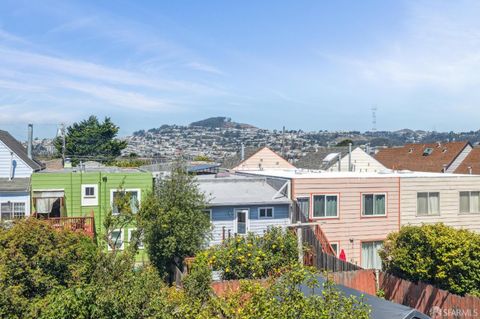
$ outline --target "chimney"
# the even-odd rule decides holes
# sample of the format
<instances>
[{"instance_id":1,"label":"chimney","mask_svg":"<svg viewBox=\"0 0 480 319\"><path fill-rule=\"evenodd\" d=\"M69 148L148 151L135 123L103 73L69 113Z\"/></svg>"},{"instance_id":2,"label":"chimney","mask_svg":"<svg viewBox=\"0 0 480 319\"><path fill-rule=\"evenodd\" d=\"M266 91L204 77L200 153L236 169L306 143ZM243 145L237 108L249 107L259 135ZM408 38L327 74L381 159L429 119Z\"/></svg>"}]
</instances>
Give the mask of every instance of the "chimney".
<instances>
[{"instance_id":1,"label":"chimney","mask_svg":"<svg viewBox=\"0 0 480 319\"><path fill-rule=\"evenodd\" d=\"M470 166L469 165L468 170L469 174L472 175L472 167Z\"/></svg>"},{"instance_id":2,"label":"chimney","mask_svg":"<svg viewBox=\"0 0 480 319\"><path fill-rule=\"evenodd\" d=\"M33 159L32 153L33 133L33 124L28 124L28 137L27 152L28 158Z\"/></svg>"},{"instance_id":3,"label":"chimney","mask_svg":"<svg viewBox=\"0 0 480 319\"><path fill-rule=\"evenodd\" d=\"M241 160L244 161L245 157L245 146L243 142L241 145Z\"/></svg>"}]
</instances>

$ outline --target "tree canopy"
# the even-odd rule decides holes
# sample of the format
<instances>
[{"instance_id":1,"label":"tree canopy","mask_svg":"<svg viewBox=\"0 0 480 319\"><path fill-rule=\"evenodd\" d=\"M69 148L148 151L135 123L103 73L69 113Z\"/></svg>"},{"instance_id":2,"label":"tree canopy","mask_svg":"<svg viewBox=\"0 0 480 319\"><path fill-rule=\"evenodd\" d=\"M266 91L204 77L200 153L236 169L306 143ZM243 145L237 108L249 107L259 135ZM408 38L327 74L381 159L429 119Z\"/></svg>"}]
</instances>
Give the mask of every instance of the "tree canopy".
<instances>
[{"instance_id":1,"label":"tree canopy","mask_svg":"<svg viewBox=\"0 0 480 319\"><path fill-rule=\"evenodd\" d=\"M457 294L469 294L480 296L480 235L471 231L462 229L461 230L439 223L430 225L414 226L403 226L399 232L391 233L384 243L384 247L380 254L386 271L402 278L412 281L422 281Z\"/></svg>"},{"instance_id":2,"label":"tree canopy","mask_svg":"<svg viewBox=\"0 0 480 319\"><path fill-rule=\"evenodd\" d=\"M103 122L100 122L97 117L92 115L86 120L73 124L66 129L65 136L65 149L66 157L71 158L73 164L77 164L82 160L94 160L102 162L109 162L121 155L121 151L127 146L127 142L116 139L119 129L111 120L110 118L106 117ZM57 137L54 142L57 152L62 155L62 137Z\"/></svg>"}]
</instances>

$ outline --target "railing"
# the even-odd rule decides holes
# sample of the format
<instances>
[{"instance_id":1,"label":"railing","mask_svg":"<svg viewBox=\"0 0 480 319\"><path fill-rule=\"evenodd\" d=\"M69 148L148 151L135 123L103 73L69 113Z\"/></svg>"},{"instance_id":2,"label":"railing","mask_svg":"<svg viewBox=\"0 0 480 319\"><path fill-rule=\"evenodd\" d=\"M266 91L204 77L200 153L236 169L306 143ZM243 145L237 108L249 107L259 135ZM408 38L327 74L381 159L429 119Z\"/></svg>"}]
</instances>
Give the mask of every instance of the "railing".
<instances>
[{"instance_id":1,"label":"railing","mask_svg":"<svg viewBox=\"0 0 480 319\"><path fill-rule=\"evenodd\" d=\"M44 220L47 223L56 229L64 229L73 231L78 232L82 232L88 236L93 238L95 234L94 223L94 216L88 217L62 217L48 218Z\"/></svg>"},{"instance_id":2,"label":"railing","mask_svg":"<svg viewBox=\"0 0 480 319\"><path fill-rule=\"evenodd\" d=\"M315 237L317 238L321 245L324 252L331 255L336 256L336 254L331 245L328 239L322 229L321 229L320 225L316 225L314 231Z\"/></svg>"}]
</instances>

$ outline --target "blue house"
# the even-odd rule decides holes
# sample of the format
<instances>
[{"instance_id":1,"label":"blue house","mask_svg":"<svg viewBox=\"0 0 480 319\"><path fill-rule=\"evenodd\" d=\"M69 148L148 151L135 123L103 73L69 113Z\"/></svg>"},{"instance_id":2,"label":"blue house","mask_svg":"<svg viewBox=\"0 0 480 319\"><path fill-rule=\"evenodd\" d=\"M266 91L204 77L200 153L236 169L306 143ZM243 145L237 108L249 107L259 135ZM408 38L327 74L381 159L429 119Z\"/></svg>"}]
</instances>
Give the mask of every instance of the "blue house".
<instances>
[{"instance_id":1,"label":"blue house","mask_svg":"<svg viewBox=\"0 0 480 319\"><path fill-rule=\"evenodd\" d=\"M41 170L43 168L41 164L35 161L19 141L18 141L6 131L0 130L0 222L24 217L30 215L30 178L33 172Z\"/></svg>"},{"instance_id":2,"label":"blue house","mask_svg":"<svg viewBox=\"0 0 480 319\"><path fill-rule=\"evenodd\" d=\"M288 196L289 183L283 180L277 184L272 182L268 183L265 177L252 177L223 174L216 175L205 175L197 177L200 190L206 194L209 205L208 211L213 228L210 245L220 244L226 237L238 235L245 235L250 232L261 235L270 227L285 227L291 223L291 202Z\"/></svg>"}]
</instances>

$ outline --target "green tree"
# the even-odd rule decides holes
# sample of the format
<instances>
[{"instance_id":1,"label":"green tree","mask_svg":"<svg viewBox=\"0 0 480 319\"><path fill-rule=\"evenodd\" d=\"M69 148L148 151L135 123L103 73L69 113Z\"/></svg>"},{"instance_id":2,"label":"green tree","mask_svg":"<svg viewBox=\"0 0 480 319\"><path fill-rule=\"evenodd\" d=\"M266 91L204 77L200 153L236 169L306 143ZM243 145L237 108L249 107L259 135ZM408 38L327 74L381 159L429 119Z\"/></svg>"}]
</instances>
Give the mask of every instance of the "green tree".
<instances>
[{"instance_id":1,"label":"green tree","mask_svg":"<svg viewBox=\"0 0 480 319\"><path fill-rule=\"evenodd\" d=\"M413 226L403 226L399 232L392 233L388 236L383 249L380 253L386 271L396 276L413 281L422 281L457 294L463 294L468 293L473 295L480 296L480 235L469 230L457 229L440 223L431 225Z\"/></svg>"},{"instance_id":2,"label":"green tree","mask_svg":"<svg viewBox=\"0 0 480 319\"><path fill-rule=\"evenodd\" d=\"M185 257L192 256L204 246L210 230L210 219L204 212L207 202L205 196L199 189L194 177L188 174L184 163L179 160L172 167L170 174L167 178L159 180L154 191L143 201L139 214L140 225L143 229L146 246L150 261L155 265L159 272L164 274L171 273L172 268L175 264L180 268Z\"/></svg>"},{"instance_id":3,"label":"green tree","mask_svg":"<svg viewBox=\"0 0 480 319\"><path fill-rule=\"evenodd\" d=\"M103 122L99 122L96 116L91 115L88 119L72 125L67 128L65 136L65 149L66 157L70 157L74 165L78 164L80 160L96 160L102 162L109 162L121 155L121 151L127 146L127 141L120 141L116 139L119 129L107 116ZM57 152L62 155L62 137L57 137L54 142Z\"/></svg>"},{"instance_id":4,"label":"green tree","mask_svg":"<svg viewBox=\"0 0 480 319\"><path fill-rule=\"evenodd\" d=\"M29 219L16 222L10 229L0 229L0 318L25 318L31 304L44 297L52 291L62 287L72 287L79 283L90 282L93 271L95 267L98 250L94 242L88 237L68 231L55 231L48 225L35 219Z\"/></svg>"},{"instance_id":5,"label":"green tree","mask_svg":"<svg viewBox=\"0 0 480 319\"><path fill-rule=\"evenodd\" d=\"M336 144L337 147L342 147L349 146L349 144L354 144L352 140L350 139L345 139L341 141Z\"/></svg>"}]
</instances>

